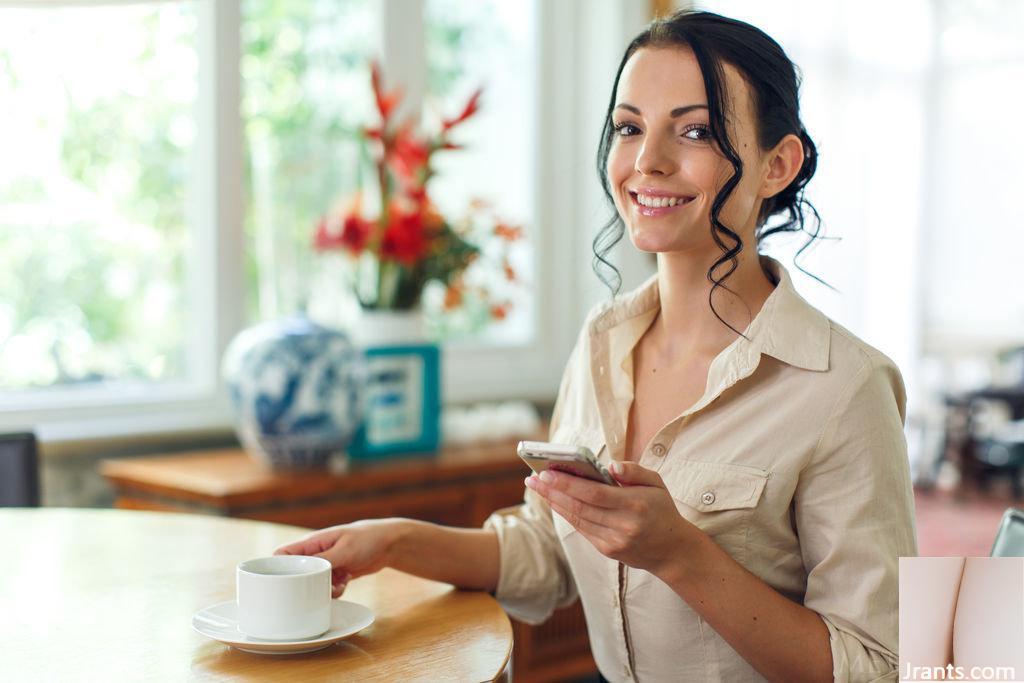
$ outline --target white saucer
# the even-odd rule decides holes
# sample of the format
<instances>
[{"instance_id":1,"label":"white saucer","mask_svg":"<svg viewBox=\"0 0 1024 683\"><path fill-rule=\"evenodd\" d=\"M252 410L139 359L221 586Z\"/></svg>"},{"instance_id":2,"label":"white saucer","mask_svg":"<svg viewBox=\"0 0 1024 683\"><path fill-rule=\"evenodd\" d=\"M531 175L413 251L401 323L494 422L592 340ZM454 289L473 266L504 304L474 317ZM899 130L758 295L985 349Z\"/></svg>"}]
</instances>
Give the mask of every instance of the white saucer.
<instances>
[{"instance_id":1,"label":"white saucer","mask_svg":"<svg viewBox=\"0 0 1024 683\"><path fill-rule=\"evenodd\" d=\"M361 604L337 600L332 601L331 625L327 632L315 638L293 641L276 641L253 638L242 633L237 627L237 604L232 600L207 607L193 615L192 628L201 634L246 652L261 654L296 654L317 651L358 632L372 624L375 618L373 611Z\"/></svg>"}]
</instances>

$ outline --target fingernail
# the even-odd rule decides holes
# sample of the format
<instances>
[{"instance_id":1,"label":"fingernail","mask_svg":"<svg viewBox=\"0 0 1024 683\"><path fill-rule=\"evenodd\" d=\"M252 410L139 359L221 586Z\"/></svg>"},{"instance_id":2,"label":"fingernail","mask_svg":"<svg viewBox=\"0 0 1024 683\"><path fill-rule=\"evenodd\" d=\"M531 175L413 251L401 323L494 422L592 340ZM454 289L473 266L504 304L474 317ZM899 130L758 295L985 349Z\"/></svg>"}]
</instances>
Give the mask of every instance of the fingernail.
<instances>
[{"instance_id":1,"label":"fingernail","mask_svg":"<svg viewBox=\"0 0 1024 683\"><path fill-rule=\"evenodd\" d=\"M530 488L533 488L535 484L533 480L535 476L531 475L527 476L524 480L525 485Z\"/></svg>"},{"instance_id":2,"label":"fingernail","mask_svg":"<svg viewBox=\"0 0 1024 683\"><path fill-rule=\"evenodd\" d=\"M622 463L618 462L613 462L610 466L611 471L616 474L621 474L623 470Z\"/></svg>"},{"instance_id":3,"label":"fingernail","mask_svg":"<svg viewBox=\"0 0 1024 683\"><path fill-rule=\"evenodd\" d=\"M554 479L554 475L546 470L540 473L539 477L542 481L546 483L550 483Z\"/></svg>"}]
</instances>

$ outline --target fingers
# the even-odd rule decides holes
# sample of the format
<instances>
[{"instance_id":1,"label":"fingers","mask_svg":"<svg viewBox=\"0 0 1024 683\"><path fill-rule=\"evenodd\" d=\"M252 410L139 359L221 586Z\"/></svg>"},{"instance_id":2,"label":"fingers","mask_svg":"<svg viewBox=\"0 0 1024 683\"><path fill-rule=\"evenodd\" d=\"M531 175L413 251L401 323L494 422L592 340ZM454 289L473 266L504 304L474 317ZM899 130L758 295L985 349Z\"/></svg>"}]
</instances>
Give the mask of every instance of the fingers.
<instances>
[{"instance_id":1,"label":"fingers","mask_svg":"<svg viewBox=\"0 0 1024 683\"><path fill-rule=\"evenodd\" d=\"M558 502L552 501L550 504L552 510L562 516L568 523L593 542L596 539L605 538L614 531L610 528L594 521L586 517L581 516L578 512L570 508L565 507Z\"/></svg>"},{"instance_id":2,"label":"fingers","mask_svg":"<svg viewBox=\"0 0 1024 683\"><path fill-rule=\"evenodd\" d=\"M306 554L303 550L304 547L301 542L296 542L281 546L274 550L273 555L302 555Z\"/></svg>"},{"instance_id":3,"label":"fingers","mask_svg":"<svg viewBox=\"0 0 1024 683\"><path fill-rule=\"evenodd\" d=\"M332 572L332 599L336 599L342 595L352 577L350 573L341 569L335 568Z\"/></svg>"},{"instance_id":4,"label":"fingers","mask_svg":"<svg viewBox=\"0 0 1024 683\"><path fill-rule=\"evenodd\" d=\"M579 522L586 521L604 528L613 527L616 519L616 514L614 510L594 505L582 498L574 496L541 479L531 477L526 480L527 486L535 491L547 500L553 510L557 509L562 516L574 527L579 528ZM577 477L569 475L562 478L572 479ZM601 484L595 484L599 486L606 486Z\"/></svg>"},{"instance_id":5,"label":"fingers","mask_svg":"<svg viewBox=\"0 0 1024 683\"><path fill-rule=\"evenodd\" d=\"M628 461L612 463L610 470L612 475L621 486L654 486L665 488L665 485L660 475L656 471L646 468L635 462Z\"/></svg>"},{"instance_id":6,"label":"fingers","mask_svg":"<svg viewBox=\"0 0 1024 683\"><path fill-rule=\"evenodd\" d=\"M339 557L339 541L341 534L338 528L330 528L321 530L297 541L279 547L274 551L274 555L303 555L323 558L329 561L332 566L331 576L332 590L332 599L337 598L343 593L349 581L353 578L348 563Z\"/></svg>"},{"instance_id":7,"label":"fingers","mask_svg":"<svg viewBox=\"0 0 1024 683\"><path fill-rule=\"evenodd\" d=\"M281 546L273 552L276 555L300 555L315 556L328 550L336 543L339 534L333 529L325 529L309 535L297 541Z\"/></svg>"},{"instance_id":8,"label":"fingers","mask_svg":"<svg viewBox=\"0 0 1024 683\"><path fill-rule=\"evenodd\" d=\"M575 498L594 506L605 508L615 508L621 506L622 500L622 491L608 485L574 475L551 471L546 471L538 476L531 475L526 482L529 487L531 478L534 484L539 483L548 490L554 490L561 491Z\"/></svg>"}]
</instances>

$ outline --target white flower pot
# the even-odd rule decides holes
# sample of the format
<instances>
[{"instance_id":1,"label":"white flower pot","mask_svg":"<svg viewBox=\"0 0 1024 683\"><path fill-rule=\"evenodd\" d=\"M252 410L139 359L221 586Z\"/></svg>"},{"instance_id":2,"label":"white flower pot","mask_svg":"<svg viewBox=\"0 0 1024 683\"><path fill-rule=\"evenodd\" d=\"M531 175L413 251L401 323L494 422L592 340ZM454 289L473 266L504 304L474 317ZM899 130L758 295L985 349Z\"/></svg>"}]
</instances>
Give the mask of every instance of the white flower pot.
<instances>
[{"instance_id":1,"label":"white flower pot","mask_svg":"<svg viewBox=\"0 0 1024 683\"><path fill-rule=\"evenodd\" d=\"M424 316L422 310L418 309L406 310L362 309L351 331L355 342L362 347L373 347L423 343L425 339L424 332Z\"/></svg>"}]
</instances>

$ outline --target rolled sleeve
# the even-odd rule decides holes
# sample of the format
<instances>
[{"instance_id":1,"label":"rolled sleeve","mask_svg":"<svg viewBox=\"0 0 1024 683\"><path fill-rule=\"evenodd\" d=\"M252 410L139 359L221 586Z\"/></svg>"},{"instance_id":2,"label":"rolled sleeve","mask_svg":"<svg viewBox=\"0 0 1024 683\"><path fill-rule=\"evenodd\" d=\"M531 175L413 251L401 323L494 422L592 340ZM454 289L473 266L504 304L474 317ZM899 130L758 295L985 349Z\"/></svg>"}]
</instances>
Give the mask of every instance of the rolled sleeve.
<instances>
[{"instance_id":1,"label":"rolled sleeve","mask_svg":"<svg viewBox=\"0 0 1024 683\"><path fill-rule=\"evenodd\" d=\"M499 580L495 596L509 614L515 618L531 624L537 624L546 620L556 608L572 603L577 599L577 589L563 551L554 530L550 510L546 503L531 491L527 490L524 504L520 506L497 511L486 520L484 527L495 531L498 535L500 552Z\"/></svg>"},{"instance_id":2,"label":"rolled sleeve","mask_svg":"<svg viewBox=\"0 0 1024 683\"><path fill-rule=\"evenodd\" d=\"M484 528L495 531L499 541L499 579L495 597L507 612L515 618L530 624L537 624L546 620L556 608L570 604L578 598L577 588L563 549L555 531L550 508L545 501L532 491L525 488L524 504L496 511L484 522ZM578 344L571 354L561 381L550 424L550 435L557 431L572 383L573 359L579 355Z\"/></svg>"},{"instance_id":3,"label":"rolled sleeve","mask_svg":"<svg viewBox=\"0 0 1024 683\"><path fill-rule=\"evenodd\" d=\"M916 555L912 490L903 425L905 418L905 390L897 367L880 353L869 356L838 397L814 454L800 475L793 507L807 579L804 605L818 613L828 627L835 680L842 682L896 680L898 665L898 557Z\"/></svg>"}]
</instances>

